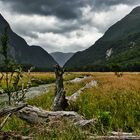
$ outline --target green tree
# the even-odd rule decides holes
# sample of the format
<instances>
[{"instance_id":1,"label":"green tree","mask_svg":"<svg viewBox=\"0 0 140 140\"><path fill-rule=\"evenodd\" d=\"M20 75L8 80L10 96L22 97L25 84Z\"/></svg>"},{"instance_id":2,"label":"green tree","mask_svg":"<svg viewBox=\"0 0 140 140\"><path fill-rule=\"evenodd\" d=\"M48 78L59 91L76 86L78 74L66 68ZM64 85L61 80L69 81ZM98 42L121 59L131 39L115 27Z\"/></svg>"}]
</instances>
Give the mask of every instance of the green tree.
<instances>
[{"instance_id":1,"label":"green tree","mask_svg":"<svg viewBox=\"0 0 140 140\"><path fill-rule=\"evenodd\" d=\"M5 80L6 86L4 89L4 92L7 93L8 97L8 104L11 105L11 100L12 98L14 102L19 102L24 100L27 89L29 89L29 87L31 83L31 78L30 73L33 69L33 67L32 67L28 70L27 77L27 84L25 85L23 78L24 78L23 71L21 66L16 64L10 55L8 51L8 44L9 40L8 35L8 28L5 28L4 34L2 35L1 40L1 48L0 52L2 56L3 64L2 62L3 70L5 72L1 72L2 74L1 78L0 79L0 83L2 83L2 80ZM20 88L19 84L20 85L21 83L21 88Z\"/></svg>"},{"instance_id":2,"label":"green tree","mask_svg":"<svg viewBox=\"0 0 140 140\"><path fill-rule=\"evenodd\" d=\"M4 32L1 38L1 45L2 43L1 48L1 52L3 61L2 66L3 64L3 69L5 72L5 81L6 85L5 92L7 93L8 97L8 102L10 106L11 103L11 86L10 84L12 80L12 78L14 74L14 66L12 62L12 58L11 60L8 54L8 40L9 42L8 33L8 27L6 27ZM10 75L10 76L9 78L9 73L10 69L12 71Z\"/></svg>"}]
</instances>

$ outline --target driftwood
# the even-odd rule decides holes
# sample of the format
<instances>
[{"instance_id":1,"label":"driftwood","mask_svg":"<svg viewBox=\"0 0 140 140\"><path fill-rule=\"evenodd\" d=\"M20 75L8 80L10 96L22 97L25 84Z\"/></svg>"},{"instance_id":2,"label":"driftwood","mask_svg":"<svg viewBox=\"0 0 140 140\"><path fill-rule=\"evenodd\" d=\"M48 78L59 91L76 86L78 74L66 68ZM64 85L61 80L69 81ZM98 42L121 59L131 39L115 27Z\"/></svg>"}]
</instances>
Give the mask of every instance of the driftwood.
<instances>
[{"instance_id":1,"label":"driftwood","mask_svg":"<svg viewBox=\"0 0 140 140\"><path fill-rule=\"evenodd\" d=\"M0 110L0 118L11 113L14 113L20 110L26 106L28 105L25 103L24 104L20 104L15 107L7 107Z\"/></svg>"},{"instance_id":2,"label":"driftwood","mask_svg":"<svg viewBox=\"0 0 140 140\"><path fill-rule=\"evenodd\" d=\"M91 81L85 85L85 86L81 88L73 94L70 96L69 96L65 98L69 101L67 102L76 102L76 101L81 94L82 94L84 90L92 87L97 87L98 86L97 81L93 80Z\"/></svg>"},{"instance_id":3,"label":"driftwood","mask_svg":"<svg viewBox=\"0 0 140 140\"><path fill-rule=\"evenodd\" d=\"M6 117L0 125L0 130L3 128L8 119L12 114L13 113L14 113L20 110L26 106L28 105L26 104L20 104L15 107L7 107L0 110L0 118L6 116L4 115L8 115ZM13 134L15 133L9 132L4 132L0 131L0 139L5 140L7 140L13 138L11 139L26 140L31 140L32 138L24 136L18 135Z\"/></svg>"},{"instance_id":4,"label":"driftwood","mask_svg":"<svg viewBox=\"0 0 140 140\"><path fill-rule=\"evenodd\" d=\"M140 140L140 136L90 136L89 139L92 140Z\"/></svg>"},{"instance_id":5,"label":"driftwood","mask_svg":"<svg viewBox=\"0 0 140 140\"><path fill-rule=\"evenodd\" d=\"M87 136L90 140L140 140L140 136L136 136L131 133L121 132L116 132L114 131L105 136L96 136L93 134L88 134L87 135L86 130L83 134Z\"/></svg>"},{"instance_id":6,"label":"driftwood","mask_svg":"<svg viewBox=\"0 0 140 140\"><path fill-rule=\"evenodd\" d=\"M67 101L65 97L65 92L63 83L63 79L64 69L62 68L58 65L56 65L55 68L56 82L56 91L53 103L52 110L55 111L59 111L66 110L64 109L68 106Z\"/></svg>"},{"instance_id":7,"label":"driftwood","mask_svg":"<svg viewBox=\"0 0 140 140\"><path fill-rule=\"evenodd\" d=\"M8 115L6 117L0 125L0 130L3 128L8 119L12 114L13 113L14 113L18 111L28 105L26 104L21 104L15 107L7 107L0 110L0 118L6 116L4 115Z\"/></svg>"},{"instance_id":8,"label":"driftwood","mask_svg":"<svg viewBox=\"0 0 140 140\"><path fill-rule=\"evenodd\" d=\"M35 107L31 106L28 106L22 109L23 110L18 111L16 115L20 118L27 121L28 122L34 124L42 124L46 122L54 122L60 120L65 119L71 122L75 125L82 127L80 128L85 128L89 126L90 125L91 125L95 124L96 120L97 119L93 119L89 120L84 119L84 117L73 111L46 111L40 108Z\"/></svg>"}]
</instances>

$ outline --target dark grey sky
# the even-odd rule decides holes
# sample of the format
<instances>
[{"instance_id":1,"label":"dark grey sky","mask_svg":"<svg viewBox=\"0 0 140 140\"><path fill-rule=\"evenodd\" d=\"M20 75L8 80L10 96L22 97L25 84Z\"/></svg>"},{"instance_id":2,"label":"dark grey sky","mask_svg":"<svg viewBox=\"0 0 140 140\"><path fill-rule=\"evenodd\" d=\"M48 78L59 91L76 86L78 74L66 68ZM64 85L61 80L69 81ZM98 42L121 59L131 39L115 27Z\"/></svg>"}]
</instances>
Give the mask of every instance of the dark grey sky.
<instances>
[{"instance_id":1,"label":"dark grey sky","mask_svg":"<svg viewBox=\"0 0 140 140\"><path fill-rule=\"evenodd\" d=\"M82 50L87 48L91 45L99 38L100 38L107 29L109 27L117 21L119 20L131 11L136 6L140 5L140 0L0 0L0 12L6 19L10 24L13 30L24 38L25 38L27 42L31 45L40 45L45 49L50 52L59 51L67 52L72 51L77 51Z\"/></svg>"}]
</instances>

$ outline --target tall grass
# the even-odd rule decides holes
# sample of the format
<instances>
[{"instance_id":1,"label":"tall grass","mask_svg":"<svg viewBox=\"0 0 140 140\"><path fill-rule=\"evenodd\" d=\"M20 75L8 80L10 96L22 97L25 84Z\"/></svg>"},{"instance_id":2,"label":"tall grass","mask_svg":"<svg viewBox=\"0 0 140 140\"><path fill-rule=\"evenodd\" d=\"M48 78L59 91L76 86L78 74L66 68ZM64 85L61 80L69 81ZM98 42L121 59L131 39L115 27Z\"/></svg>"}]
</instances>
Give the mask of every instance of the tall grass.
<instances>
[{"instance_id":1,"label":"tall grass","mask_svg":"<svg viewBox=\"0 0 140 140\"><path fill-rule=\"evenodd\" d=\"M124 73L123 77L118 77L113 73L89 73L88 74L92 75L92 79L96 80L99 86L88 89L84 90L84 91L78 99L77 102L69 106L69 109L77 111L88 119L96 117L98 121L94 127L90 128L90 132L102 135L106 134L110 131L122 131L131 132L135 133L140 134L140 81L140 75L137 73ZM34 126L27 123L16 118L12 121L9 120L3 130L10 130L18 132L25 135L33 135L35 139L45 140L46 139L69 139L76 139L86 139L82 133L82 130L65 121L65 120L61 122L52 124L46 124L42 126ZM39 106L49 111L51 108L55 88L53 86L49 93L40 96L29 100L29 104ZM65 83L66 95L70 95L90 81L84 81L77 84L66 82ZM70 75L68 76L73 79L75 76L86 75L87 73L80 73L76 73L74 77Z\"/></svg>"},{"instance_id":2,"label":"tall grass","mask_svg":"<svg viewBox=\"0 0 140 140\"><path fill-rule=\"evenodd\" d=\"M54 96L55 88L53 85L50 89L50 90L46 95L45 93L37 97L35 97L31 99L28 100L28 103L31 105L35 106L40 107L47 110L51 110L51 104L52 106Z\"/></svg>"},{"instance_id":3,"label":"tall grass","mask_svg":"<svg viewBox=\"0 0 140 140\"><path fill-rule=\"evenodd\" d=\"M107 126L104 128L97 130L100 134L100 131L104 133L106 130L114 130L118 131L118 130L130 132L135 132L139 131L140 125L140 85L139 87L140 81L140 76L138 75L133 75L129 74L125 75L121 78L119 78L113 75L107 75L101 76L101 77L96 75L96 78L95 78L98 82L99 83L98 87L89 89L85 91L84 92L79 98L75 105L76 106L79 113L83 115L87 118L91 118L95 117L98 118L105 117L104 119L108 118L109 119L105 121L109 121ZM101 122L100 126L105 127L101 125L106 122L104 122L104 120L103 122ZM102 115L107 114L106 117Z\"/></svg>"}]
</instances>

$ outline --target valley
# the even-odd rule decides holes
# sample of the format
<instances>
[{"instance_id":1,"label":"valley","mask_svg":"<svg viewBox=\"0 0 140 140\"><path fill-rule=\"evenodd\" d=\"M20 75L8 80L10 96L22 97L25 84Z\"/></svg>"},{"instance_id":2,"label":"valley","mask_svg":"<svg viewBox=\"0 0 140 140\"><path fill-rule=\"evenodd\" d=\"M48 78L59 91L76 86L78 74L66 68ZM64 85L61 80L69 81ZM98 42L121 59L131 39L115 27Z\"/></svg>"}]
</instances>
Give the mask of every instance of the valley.
<instances>
[{"instance_id":1,"label":"valley","mask_svg":"<svg viewBox=\"0 0 140 140\"><path fill-rule=\"evenodd\" d=\"M5 140L77 140L140 140L140 6L135 7L132 11L128 8L129 13L126 16L115 23L104 32L106 24L99 28L98 22L107 22L100 19L106 15L105 4L102 0L105 11L100 13L96 8L90 7L80 7L76 13L66 13L69 8L67 5L63 11L59 6L63 5L63 2L68 5L72 2L64 1L58 5L53 7L53 10L49 9L56 2L52 1L46 4L51 6L44 7L45 0L41 6L41 10L38 15L34 7L37 2L26 4L26 8L17 9L16 13L20 18L11 21L12 27L0 13L0 139ZM130 5L122 8L124 3L114 10L126 10ZM29 9L22 13L28 6L32 7L34 12L31 14ZM94 43L90 39L98 38L99 34L103 36ZM82 19L73 15L81 12ZM21 23L16 25L21 19L25 26ZM21 35L16 34L13 29L15 29ZM22 20L31 17L29 21ZM97 21L91 20L91 17L96 19ZM10 6L14 6L14 0ZM59 16L64 12L63 17ZM73 4L70 9L75 7ZM2 3L0 0L0 9ZM41 16L47 10L49 11ZM89 47L90 43L94 44ZM91 10L95 9L95 13ZM66 18L69 14L70 18ZM34 19L34 24L31 20ZM80 2L78 5L82 6ZM40 45L33 45L35 44L42 44Z\"/></svg>"}]
</instances>

